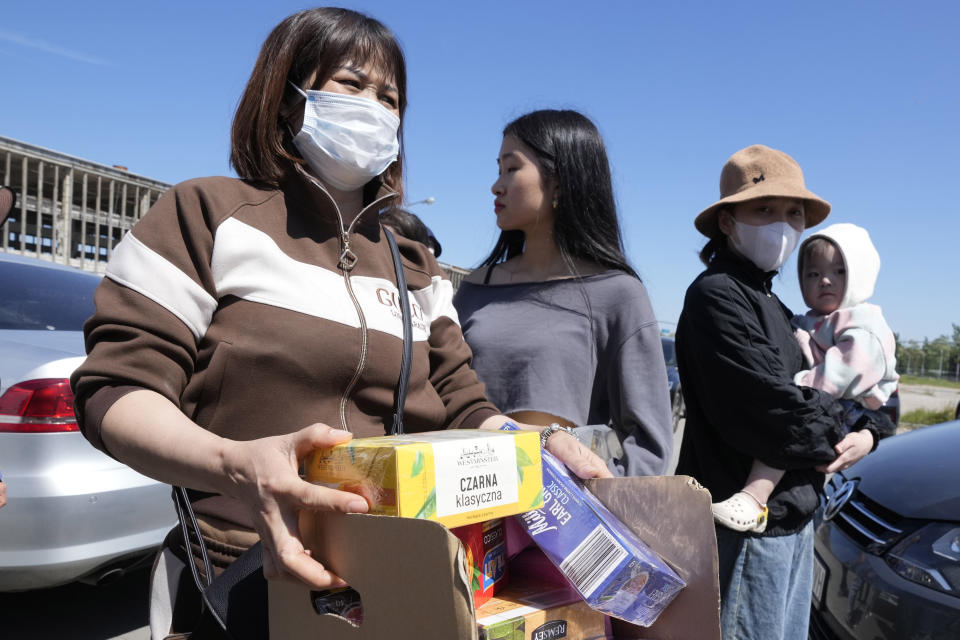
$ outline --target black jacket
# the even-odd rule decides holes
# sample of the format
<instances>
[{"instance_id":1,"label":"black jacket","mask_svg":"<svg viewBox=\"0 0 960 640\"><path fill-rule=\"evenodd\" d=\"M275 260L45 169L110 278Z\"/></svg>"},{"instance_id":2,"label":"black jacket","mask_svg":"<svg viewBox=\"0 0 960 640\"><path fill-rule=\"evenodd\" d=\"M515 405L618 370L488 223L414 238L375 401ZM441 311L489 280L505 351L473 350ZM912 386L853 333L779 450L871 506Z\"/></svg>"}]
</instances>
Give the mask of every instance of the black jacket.
<instances>
[{"instance_id":1,"label":"black jacket","mask_svg":"<svg viewBox=\"0 0 960 640\"><path fill-rule=\"evenodd\" d=\"M769 500L770 518L764 535L777 536L797 531L809 521L817 508L825 476L813 468L835 460L834 445L842 438L841 419L844 408L827 393L793 384L793 375L805 366L790 323L791 313L769 289L774 272L767 272L723 249L688 288L677 331L676 346L681 386L687 406L686 424L676 473L693 476L710 491L715 501L723 500L743 488L754 458L786 471ZM874 426L867 424L876 442L879 435Z\"/></svg>"}]
</instances>

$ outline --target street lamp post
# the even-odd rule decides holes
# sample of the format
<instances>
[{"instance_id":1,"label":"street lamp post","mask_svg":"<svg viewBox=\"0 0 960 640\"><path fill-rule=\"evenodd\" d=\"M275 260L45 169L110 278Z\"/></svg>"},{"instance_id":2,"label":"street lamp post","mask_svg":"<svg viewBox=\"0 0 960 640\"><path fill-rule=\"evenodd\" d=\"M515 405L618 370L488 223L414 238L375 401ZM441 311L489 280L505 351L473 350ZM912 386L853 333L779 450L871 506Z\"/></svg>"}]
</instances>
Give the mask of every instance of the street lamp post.
<instances>
[{"instance_id":1,"label":"street lamp post","mask_svg":"<svg viewBox=\"0 0 960 640\"><path fill-rule=\"evenodd\" d=\"M431 205L435 202L435 198L431 196L424 199L412 202L407 204L406 207L411 207L420 204Z\"/></svg>"}]
</instances>

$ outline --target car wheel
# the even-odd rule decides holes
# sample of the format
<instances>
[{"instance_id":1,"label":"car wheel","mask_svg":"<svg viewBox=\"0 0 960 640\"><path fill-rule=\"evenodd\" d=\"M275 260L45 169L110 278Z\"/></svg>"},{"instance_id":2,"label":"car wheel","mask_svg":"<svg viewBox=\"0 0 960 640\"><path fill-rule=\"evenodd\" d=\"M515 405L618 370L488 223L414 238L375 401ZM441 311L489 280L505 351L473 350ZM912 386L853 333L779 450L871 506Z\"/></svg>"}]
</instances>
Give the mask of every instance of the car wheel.
<instances>
[{"instance_id":1,"label":"car wheel","mask_svg":"<svg viewBox=\"0 0 960 640\"><path fill-rule=\"evenodd\" d=\"M672 405L672 413L673 431L676 432L678 428L681 419L685 418L685 403L680 389L678 388L675 393Z\"/></svg>"}]
</instances>

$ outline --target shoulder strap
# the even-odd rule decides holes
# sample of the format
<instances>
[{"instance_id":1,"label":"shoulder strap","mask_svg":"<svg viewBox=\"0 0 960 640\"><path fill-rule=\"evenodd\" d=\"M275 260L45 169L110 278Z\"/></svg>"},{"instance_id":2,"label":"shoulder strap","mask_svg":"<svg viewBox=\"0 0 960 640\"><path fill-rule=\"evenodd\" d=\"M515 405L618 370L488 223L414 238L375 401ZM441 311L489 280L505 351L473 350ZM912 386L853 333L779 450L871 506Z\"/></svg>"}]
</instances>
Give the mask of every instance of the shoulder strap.
<instances>
[{"instance_id":1,"label":"shoulder strap","mask_svg":"<svg viewBox=\"0 0 960 640\"><path fill-rule=\"evenodd\" d=\"M395 396L393 422L389 433L392 435L404 433L403 422L403 413L412 362L412 328L411 313L405 275L396 241L390 230L380 225L389 246L393 259L400 302L403 324L403 346L400 375Z\"/></svg>"},{"instance_id":2,"label":"shoulder strap","mask_svg":"<svg viewBox=\"0 0 960 640\"><path fill-rule=\"evenodd\" d=\"M213 580L213 574L212 565L208 556L206 546L202 537L188 494L188 490L179 486L173 486L172 496L177 513L180 527L189 556L193 553L190 549L192 539L189 533L193 532L195 536L195 541L200 551L205 573L205 584L200 578L195 562L190 558L189 566L198 591L203 592L206 587L210 585Z\"/></svg>"}]
</instances>

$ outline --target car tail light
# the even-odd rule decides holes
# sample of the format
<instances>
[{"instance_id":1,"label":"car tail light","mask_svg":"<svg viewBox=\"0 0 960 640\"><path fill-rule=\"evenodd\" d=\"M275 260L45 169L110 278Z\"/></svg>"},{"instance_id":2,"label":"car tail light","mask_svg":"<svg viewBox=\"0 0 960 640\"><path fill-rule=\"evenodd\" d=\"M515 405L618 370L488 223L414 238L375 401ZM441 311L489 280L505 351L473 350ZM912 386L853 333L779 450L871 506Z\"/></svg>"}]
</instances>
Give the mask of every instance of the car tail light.
<instances>
[{"instance_id":1,"label":"car tail light","mask_svg":"<svg viewBox=\"0 0 960 640\"><path fill-rule=\"evenodd\" d=\"M0 397L0 432L41 433L79 431L74 412L74 397L68 379L49 378L31 380L13 385Z\"/></svg>"}]
</instances>

